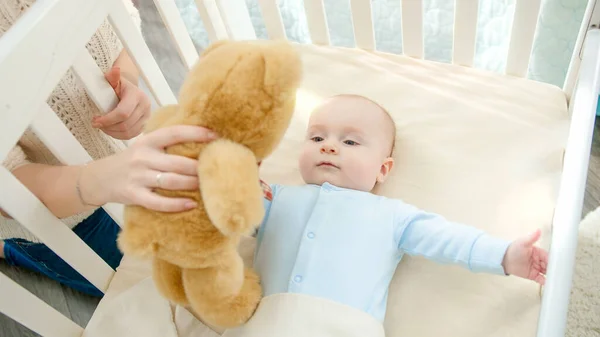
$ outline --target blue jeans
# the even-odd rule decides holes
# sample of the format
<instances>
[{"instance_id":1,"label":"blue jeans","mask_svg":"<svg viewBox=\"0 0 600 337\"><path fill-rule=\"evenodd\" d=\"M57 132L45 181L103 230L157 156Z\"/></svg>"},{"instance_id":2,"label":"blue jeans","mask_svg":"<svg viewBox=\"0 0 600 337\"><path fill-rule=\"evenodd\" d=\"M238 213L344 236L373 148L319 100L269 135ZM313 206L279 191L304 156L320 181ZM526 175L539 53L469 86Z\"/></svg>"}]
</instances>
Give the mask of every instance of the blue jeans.
<instances>
[{"instance_id":1,"label":"blue jeans","mask_svg":"<svg viewBox=\"0 0 600 337\"><path fill-rule=\"evenodd\" d=\"M26 268L43 274L67 286L96 297L102 297L103 293L88 281L45 245L41 243L35 243L21 239L6 239L4 249L5 258L8 264ZM116 240L121 227L100 207L91 215L73 228L74 233L79 237L109 265L115 270L118 266L122 258L122 254L117 247Z\"/></svg>"}]
</instances>

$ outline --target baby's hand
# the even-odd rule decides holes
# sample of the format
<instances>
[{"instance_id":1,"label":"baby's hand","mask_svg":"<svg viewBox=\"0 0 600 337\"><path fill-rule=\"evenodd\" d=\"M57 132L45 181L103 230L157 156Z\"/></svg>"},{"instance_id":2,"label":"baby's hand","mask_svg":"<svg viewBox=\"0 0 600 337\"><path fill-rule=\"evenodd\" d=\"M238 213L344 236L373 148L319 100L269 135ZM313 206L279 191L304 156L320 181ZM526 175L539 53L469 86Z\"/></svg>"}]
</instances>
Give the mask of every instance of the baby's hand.
<instances>
[{"instance_id":1,"label":"baby's hand","mask_svg":"<svg viewBox=\"0 0 600 337\"><path fill-rule=\"evenodd\" d=\"M545 276L548 258L548 252L541 248L533 246L539 239L541 235L541 230L538 230L524 237L518 239L511 243L504 257L502 264L506 273L512 275L532 280L542 285L545 283Z\"/></svg>"}]
</instances>

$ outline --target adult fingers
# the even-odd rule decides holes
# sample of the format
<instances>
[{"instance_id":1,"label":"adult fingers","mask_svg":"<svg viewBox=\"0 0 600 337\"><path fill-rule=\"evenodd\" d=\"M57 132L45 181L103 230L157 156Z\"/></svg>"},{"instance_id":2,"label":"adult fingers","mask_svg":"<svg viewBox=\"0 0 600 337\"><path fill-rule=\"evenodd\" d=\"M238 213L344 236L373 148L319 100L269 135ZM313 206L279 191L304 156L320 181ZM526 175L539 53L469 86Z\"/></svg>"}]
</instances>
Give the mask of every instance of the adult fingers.
<instances>
[{"instance_id":1,"label":"adult fingers","mask_svg":"<svg viewBox=\"0 0 600 337\"><path fill-rule=\"evenodd\" d=\"M110 126L102 129L103 132L115 138L120 139L130 139L138 135L142 132L144 125L148 117L144 112L144 108L140 105L137 106L135 110L132 114L128 119L124 121Z\"/></svg>"},{"instance_id":2,"label":"adult fingers","mask_svg":"<svg viewBox=\"0 0 600 337\"><path fill-rule=\"evenodd\" d=\"M140 191L138 197L139 198L136 203L146 208L161 212L177 212L189 210L198 206L194 201L190 199L180 198L174 198L164 197L144 189L145 190Z\"/></svg>"},{"instance_id":3,"label":"adult fingers","mask_svg":"<svg viewBox=\"0 0 600 337\"><path fill-rule=\"evenodd\" d=\"M182 190L187 191L198 190L198 177L188 176L167 172L149 171L146 176L146 180L145 182L147 186L151 186L153 188L158 188L168 190Z\"/></svg>"},{"instance_id":4,"label":"adult fingers","mask_svg":"<svg viewBox=\"0 0 600 337\"><path fill-rule=\"evenodd\" d=\"M94 118L92 122L92 125L97 128L105 128L122 122L127 120L135 110L140 100L137 93L124 87L122 98L114 109L108 113L102 116Z\"/></svg>"},{"instance_id":5,"label":"adult fingers","mask_svg":"<svg viewBox=\"0 0 600 337\"><path fill-rule=\"evenodd\" d=\"M115 66L110 69L106 74L105 72L105 78L107 81L115 91L118 97L120 94L120 86L121 82L120 80L121 76L120 72L120 68Z\"/></svg>"},{"instance_id":6,"label":"adult fingers","mask_svg":"<svg viewBox=\"0 0 600 337\"><path fill-rule=\"evenodd\" d=\"M188 125L177 125L173 126L162 128L146 134L144 138L139 140L140 143L156 148L164 148L176 144L188 142L207 142L216 139L217 137L216 133L206 128Z\"/></svg>"},{"instance_id":7,"label":"adult fingers","mask_svg":"<svg viewBox=\"0 0 600 337\"><path fill-rule=\"evenodd\" d=\"M148 166L152 169L163 172L171 172L189 176L197 176L197 161L193 159L178 155L161 153L156 154L148 158Z\"/></svg>"},{"instance_id":8,"label":"adult fingers","mask_svg":"<svg viewBox=\"0 0 600 337\"><path fill-rule=\"evenodd\" d=\"M148 118L147 116L141 116L135 124L128 130L123 134L124 139L128 140L138 136L139 135L143 132L143 129L146 122Z\"/></svg>"}]
</instances>

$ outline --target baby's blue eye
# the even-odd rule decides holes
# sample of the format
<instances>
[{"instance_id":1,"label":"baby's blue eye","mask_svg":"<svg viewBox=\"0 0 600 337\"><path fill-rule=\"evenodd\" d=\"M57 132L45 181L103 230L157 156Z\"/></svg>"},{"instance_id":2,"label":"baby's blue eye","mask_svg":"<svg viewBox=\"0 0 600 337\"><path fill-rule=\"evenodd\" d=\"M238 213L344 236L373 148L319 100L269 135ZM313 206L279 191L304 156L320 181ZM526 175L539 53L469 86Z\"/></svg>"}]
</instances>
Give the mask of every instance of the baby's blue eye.
<instances>
[{"instance_id":1,"label":"baby's blue eye","mask_svg":"<svg viewBox=\"0 0 600 337\"><path fill-rule=\"evenodd\" d=\"M348 145L355 146L353 145L358 145L358 143L352 140L347 140L343 142L347 145Z\"/></svg>"},{"instance_id":2,"label":"baby's blue eye","mask_svg":"<svg viewBox=\"0 0 600 337\"><path fill-rule=\"evenodd\" d=\"M318 142L323 141L323 138L322 137L314 136L316 137L312 137L311 140L315 141L313 142Z\"/></svg>"}]
</instances>

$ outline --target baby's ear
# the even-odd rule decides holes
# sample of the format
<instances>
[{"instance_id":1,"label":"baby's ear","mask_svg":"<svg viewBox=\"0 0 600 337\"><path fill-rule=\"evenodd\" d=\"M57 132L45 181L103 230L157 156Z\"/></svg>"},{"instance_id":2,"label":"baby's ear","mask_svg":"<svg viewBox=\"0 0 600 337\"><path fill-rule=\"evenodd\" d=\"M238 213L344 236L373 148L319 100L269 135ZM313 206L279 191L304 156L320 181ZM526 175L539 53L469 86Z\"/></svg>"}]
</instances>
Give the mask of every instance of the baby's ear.
<instances>
[{"instance_id":1,"label":"baby's ear","mask_svg":"<svg viewBox=\"0 0 600 337\"><path fill-rule=\"evenodd\" d=\"M394 163L394 159L391 157L387 157L384 161L381 166L380 171L377 177L377 181L378 183L382 183L386 180L389 175L389 174L393 168Z\"/></svg>"}]
</instances>

